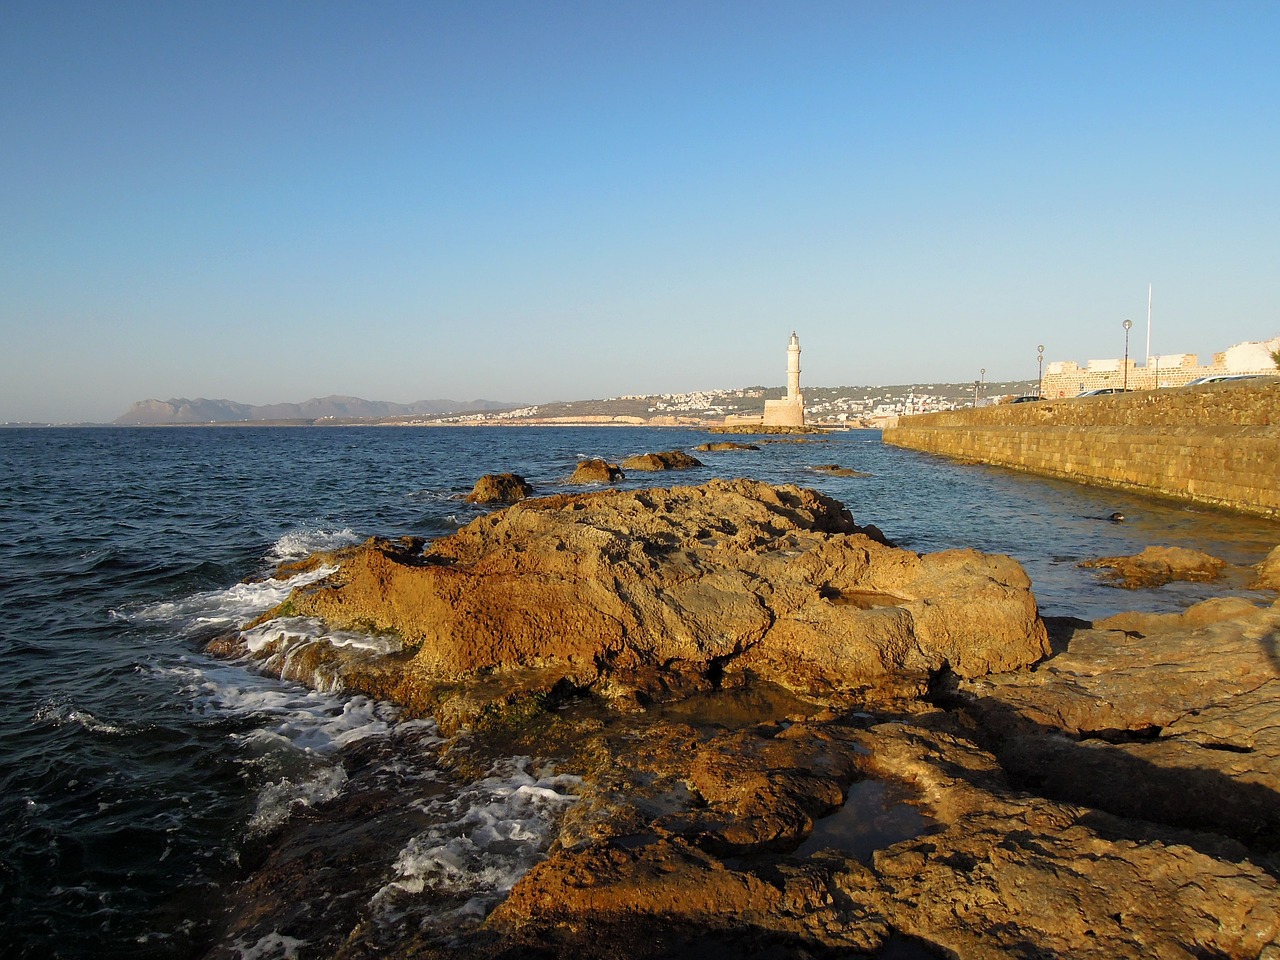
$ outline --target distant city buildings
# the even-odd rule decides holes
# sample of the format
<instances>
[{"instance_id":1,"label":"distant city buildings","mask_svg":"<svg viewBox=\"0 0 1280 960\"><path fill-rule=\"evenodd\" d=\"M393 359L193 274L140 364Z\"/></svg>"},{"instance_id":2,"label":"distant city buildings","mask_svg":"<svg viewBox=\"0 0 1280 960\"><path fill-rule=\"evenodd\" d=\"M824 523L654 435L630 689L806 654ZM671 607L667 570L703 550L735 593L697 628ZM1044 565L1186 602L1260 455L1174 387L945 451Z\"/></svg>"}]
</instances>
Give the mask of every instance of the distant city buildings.
<instances>
[{"instance_id":1,"label":"distant city buildings","mask_svg":"<svg viewBox=\"0 0 1280 960\"><path fill-rule=\"evenodd\" d=\"M1047 398L1073 397L1085 391L1104 389L1146 390L1182 386L1194 380L1210 376L1248 375L1278 372L1270 352L1280 349L1280 336L1266 341L1251 341L1240 343L1214 355L1211 365L1200 365L1198 356L1193 354L1173 354L1150 357L1148 362L1140 365L1131 357L1126 371L1125 362L1122 358L1089 360L1083 368L1073 361L1054 361L1047 364L1042 387L1043 396Z\"/></svg>"}]
</instances>

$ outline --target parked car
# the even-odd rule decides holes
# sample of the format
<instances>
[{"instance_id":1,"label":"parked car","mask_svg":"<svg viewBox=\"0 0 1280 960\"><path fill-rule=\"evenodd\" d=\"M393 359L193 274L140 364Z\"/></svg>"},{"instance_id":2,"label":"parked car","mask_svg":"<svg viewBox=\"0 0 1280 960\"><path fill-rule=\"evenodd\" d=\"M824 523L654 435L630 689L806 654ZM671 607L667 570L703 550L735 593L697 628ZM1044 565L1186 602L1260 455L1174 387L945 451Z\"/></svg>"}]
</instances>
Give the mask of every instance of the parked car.
<instances>
[{"instance_id":1,"label":"parked car","mask_svg":"<svg viewBox=\"0 0 1280 960\"><path fill-rule=\"evenodd\" d=\"M1212 375L1195 379L1189 382L1186 386L1190 386L1228 381L1257 379L1263 375L1256 374L1242 374L1236 375L1223 374L1219 375Z\"/></svg>"},{"instance_id":2,"label":"parked car","mask_svg":"<svg viewBox=\"0 0 1280 960\"><path fill-rule=\"evenodd\" d=\"M1021 403L1038 401L1044 398L1036 395L1025 395L1012 398L1008 403Z\"/></svg>"},{"instance_id":3,"label":"parked car","mask_svg":"<svg viewBox=\"0 0 1280 960\"><path fill-rule=\"evenodd\" d=\"M1124 393L1134 391L1124 388L1102 388L1093 390L1081 392L1078 396L1082 397L1093 396L1108 395Z\"/></svg>"}]
</instances>

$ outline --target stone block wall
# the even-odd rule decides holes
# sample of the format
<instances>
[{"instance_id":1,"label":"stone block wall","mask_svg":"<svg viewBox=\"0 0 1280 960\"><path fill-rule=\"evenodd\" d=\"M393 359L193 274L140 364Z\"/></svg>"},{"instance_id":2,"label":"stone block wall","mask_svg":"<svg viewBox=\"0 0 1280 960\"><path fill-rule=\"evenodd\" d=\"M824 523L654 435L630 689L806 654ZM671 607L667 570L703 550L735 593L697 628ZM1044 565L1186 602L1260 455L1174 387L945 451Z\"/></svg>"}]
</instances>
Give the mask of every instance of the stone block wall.
<instances>
[{"instance_id":1,"label":"stone block wall","mask_svg":"<svg viewBox=\"0 0 1280 960\"><path fill-rule=\"evenodd\" d=\"M893 445L1065 479L1204 503L1280 519L1280 381L1239 381L1179 389L996 406L905 417L883 433L885 442Z\"/></svg>"}]
</instances>

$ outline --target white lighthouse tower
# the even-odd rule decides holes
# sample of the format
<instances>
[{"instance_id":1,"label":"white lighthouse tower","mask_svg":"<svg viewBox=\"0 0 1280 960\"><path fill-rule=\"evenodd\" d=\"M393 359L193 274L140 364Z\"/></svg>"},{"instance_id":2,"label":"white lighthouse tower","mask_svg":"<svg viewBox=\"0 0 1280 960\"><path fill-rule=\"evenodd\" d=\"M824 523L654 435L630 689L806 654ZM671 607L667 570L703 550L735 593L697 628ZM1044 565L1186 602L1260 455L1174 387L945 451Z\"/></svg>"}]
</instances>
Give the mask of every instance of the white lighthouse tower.
<instances>
[{"instance_id":1,"label":"white lighthouse tower","mask_svg":"<svg viewBox=\"0 0 1280 960\"><path fill-rule=\"evenodd\" d=\"M802 403L799 386L800 380L800 356L801 350L797 334L793 330L788 347L787 384L787 392L786 399L793 403Z\"/></svg>"},{"instance_id":2,"label":"white lighthouse tower","mask_svg":"<svg viewBox=\"0 0 1280 960\"><path fill-rule=\"evenodd\" d=\"M766 400L762 423L767 426L777 426L800 427L804 426L804 409L803 400L800 390L800 356L801 350L797 334L794 330L790 338L787 351L787 392L785 398L777 400Z\"/></svg>"}]
</instances>

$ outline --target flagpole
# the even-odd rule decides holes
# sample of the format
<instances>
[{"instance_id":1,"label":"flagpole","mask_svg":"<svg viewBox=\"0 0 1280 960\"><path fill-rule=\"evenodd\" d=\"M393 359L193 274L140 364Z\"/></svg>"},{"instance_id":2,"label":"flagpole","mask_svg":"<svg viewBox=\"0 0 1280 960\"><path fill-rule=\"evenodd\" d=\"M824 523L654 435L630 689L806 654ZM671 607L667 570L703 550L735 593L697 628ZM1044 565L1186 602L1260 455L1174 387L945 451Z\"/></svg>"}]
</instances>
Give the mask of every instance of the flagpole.
<instances>
[{"instance_id":1,"label":"flagpole","mask_svg":"<svg viewBox=\"0 0 1280 960\"><path fill-rule=\"evenodd\" d=\"M1150 366L1151 344L1151 331L1152 309L1152 284L1149 282L1148 303L1147 330L1146 357L1146 364Z\"/></svg>"}]
</instances>

